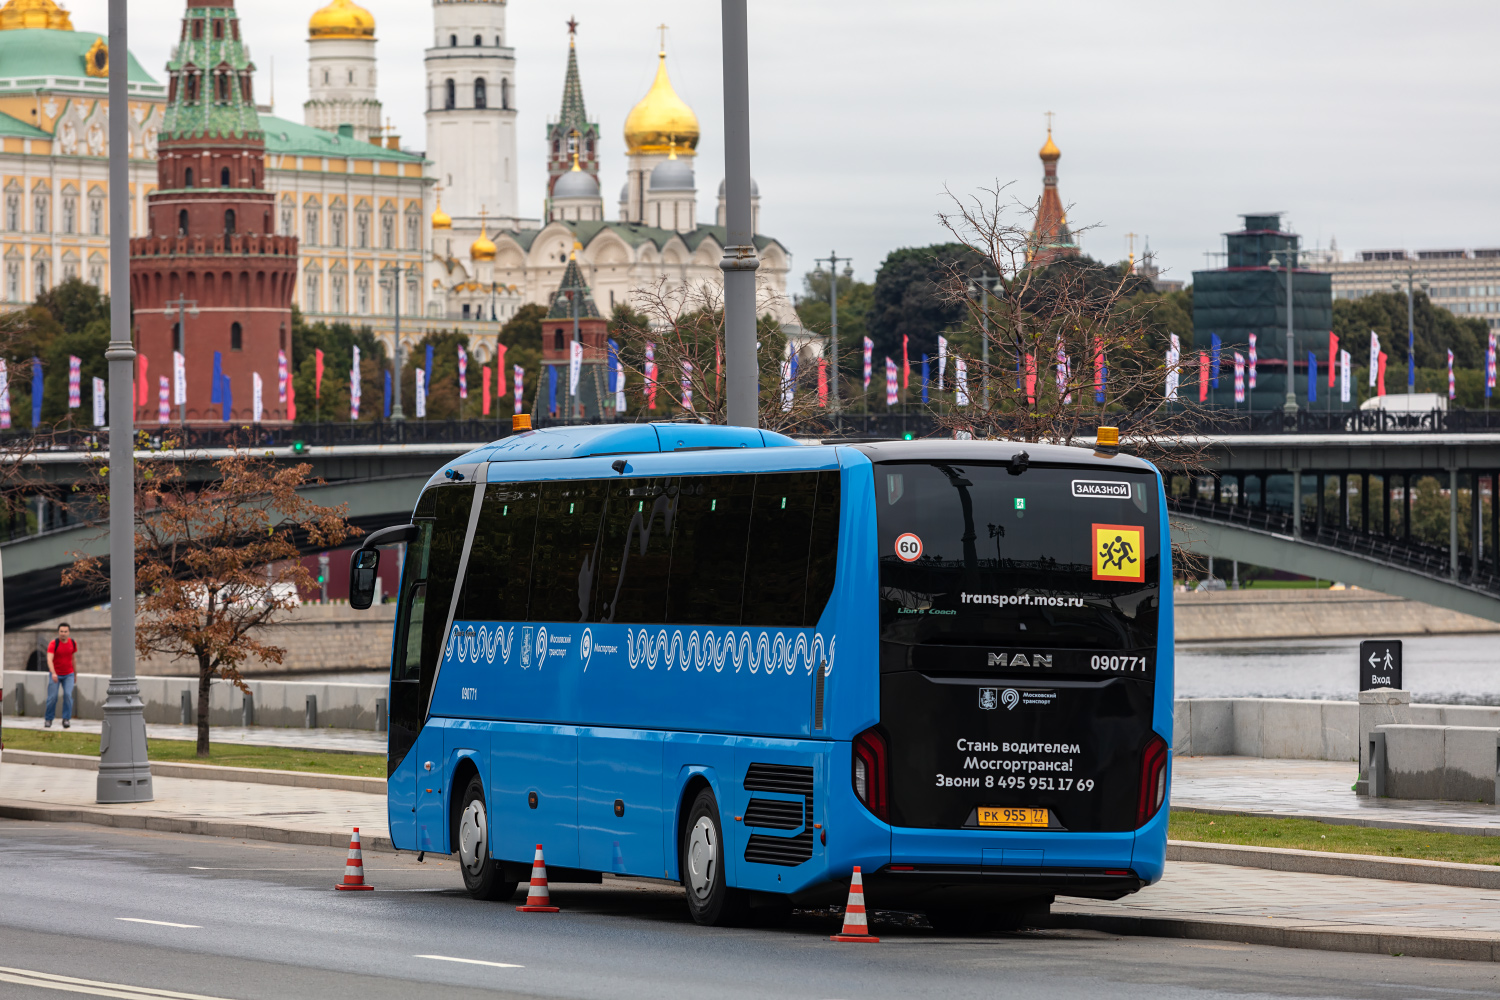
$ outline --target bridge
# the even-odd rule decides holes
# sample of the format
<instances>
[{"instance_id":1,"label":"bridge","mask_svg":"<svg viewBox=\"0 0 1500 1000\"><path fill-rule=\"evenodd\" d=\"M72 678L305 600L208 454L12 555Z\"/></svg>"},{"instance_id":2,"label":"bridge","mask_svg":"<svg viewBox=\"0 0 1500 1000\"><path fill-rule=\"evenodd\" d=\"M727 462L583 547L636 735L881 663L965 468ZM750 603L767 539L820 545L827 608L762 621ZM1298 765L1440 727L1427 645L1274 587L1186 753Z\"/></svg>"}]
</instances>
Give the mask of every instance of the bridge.
<instances>
[{"instance_id":1,"label":"bridge","mask_svg":"<svg viewBox=\"0 0 1500 1000\"><path fill-rule=\"evenodd\" d=\"M1291 427L1266 417L1164 442L1168 447L1196 456L1192 475L1162 466L1172 500L1177 544L1192 552L1365 587L1500 621L1500 508L1494 489L1500 478L1500 420L1487 413L1412 415L1371 411L1358 414L1305 414ZM351 520L367 530L398 522L411 510L421 484L445 461L505 433L496 421L436 421L399 426L334 424L268 430L250 441L235 432L192 430L191 439L175 450L139 453L186 463L188 478L208 478L210 464L236 447L261 452L278 461L306 461L329 485L310 488L323 504L350 503ZM37 495L39 534L18 537L2 546L8 628L97 603L97 595L63 593L56 578L75 552L104 551L98 528L68 522L68 513L44 492L77 481L98 461L99 453L86 436L28 455L45 490ZM938 430L929 416L895 414L845 418L845 429L854 439L931 435ZM1439 496L1443 538L1424 533L1412 514L1417 496L1429 509Z\"/></svg>"}]
</instances>

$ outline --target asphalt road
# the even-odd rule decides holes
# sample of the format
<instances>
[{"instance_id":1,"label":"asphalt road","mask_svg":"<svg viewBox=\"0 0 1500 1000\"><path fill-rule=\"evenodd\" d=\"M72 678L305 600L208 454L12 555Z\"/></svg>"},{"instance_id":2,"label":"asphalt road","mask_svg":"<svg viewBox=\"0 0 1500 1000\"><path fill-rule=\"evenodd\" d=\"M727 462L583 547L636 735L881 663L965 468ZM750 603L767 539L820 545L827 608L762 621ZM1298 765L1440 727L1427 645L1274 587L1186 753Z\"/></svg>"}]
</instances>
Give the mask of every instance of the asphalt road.
<instances>
[{"instance_id":1,"label":"asphalt road","mask_svg":"<svg viewBox=\"0 0 1500 1000\"><path fill-rule=\"evenodd\" d=\"M621 882L553 888L560 914L520 914L512 904L475 902L464 894L452 860L368 852L365 867L375 893L335 893L344 858L342 851L66 825L0 821L0 997L33 1000L71 995L222 1000L551 997L645 1000L770 997L815 1000L928 997L1122 1000L1236 997L1456 998L1500 995L1500 969L1497 965L1111 936L1083 931L1044 931L965 938L943 937L921 927L878 925L879 945L840 945L826 941L836 926L813 915L800 915L778 930L709 930L690 923L678 888Z\"/></svg>"}]
</instances>

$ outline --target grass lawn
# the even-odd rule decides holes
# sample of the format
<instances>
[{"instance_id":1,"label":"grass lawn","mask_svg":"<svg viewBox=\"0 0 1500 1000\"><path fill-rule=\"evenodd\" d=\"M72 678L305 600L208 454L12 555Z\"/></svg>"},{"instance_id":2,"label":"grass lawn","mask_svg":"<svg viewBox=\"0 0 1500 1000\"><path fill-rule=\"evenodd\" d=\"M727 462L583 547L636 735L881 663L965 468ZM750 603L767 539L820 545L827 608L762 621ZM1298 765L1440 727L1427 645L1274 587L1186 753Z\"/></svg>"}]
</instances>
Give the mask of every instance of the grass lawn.
<instances>
[{"instance_id":1,"label":"grass lawn","mask_svg":"<svg viewBox=\"0 0 1500 1000\"><path fill-rule=\"evenodd\" d=\"M1177 840L1295 849L1462 863L1500 865L1500 837L1494 837L1335 825L1300 819L1213 815L1182 810L1172 810L1169 822L1169 838Z\"/></svg>"},{"instance_id":2,"label":"grass lawn","mask_svg":"<svg viewBox=\"0 0 1500 1000\"><path fill-rule=\"evenodd\" d=\"M278 747L220 743L211 743L211 755L207 759L196 756L196 743L176 740L148 739L148 759L155 761L179 762L298 771L385 778L387 762L380 756ZM5 748L98 756L99 736L95 734L8 728L4 732Z\"/></svg>"}]
</instances>

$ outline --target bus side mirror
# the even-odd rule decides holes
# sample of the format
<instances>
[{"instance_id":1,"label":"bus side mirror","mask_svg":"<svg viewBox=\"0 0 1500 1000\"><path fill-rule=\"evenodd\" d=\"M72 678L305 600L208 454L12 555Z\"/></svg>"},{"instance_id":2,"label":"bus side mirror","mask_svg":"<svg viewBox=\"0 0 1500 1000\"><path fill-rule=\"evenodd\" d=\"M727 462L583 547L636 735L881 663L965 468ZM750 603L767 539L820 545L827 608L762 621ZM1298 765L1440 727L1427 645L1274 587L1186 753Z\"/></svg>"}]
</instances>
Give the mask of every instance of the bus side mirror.
<instances>
[{"instance_id":1,"label":"bus side mirror","mask_svg":"<svg viewBox=\"0 0 1500 1000\"><path fill-rule=\"evenodd\" d=\"M351 607L358 610L368 609L373 601L379 563L379 550L373 548L367 549L361 548L351 556L349 602Z\"/></svg>"}]
</instances>

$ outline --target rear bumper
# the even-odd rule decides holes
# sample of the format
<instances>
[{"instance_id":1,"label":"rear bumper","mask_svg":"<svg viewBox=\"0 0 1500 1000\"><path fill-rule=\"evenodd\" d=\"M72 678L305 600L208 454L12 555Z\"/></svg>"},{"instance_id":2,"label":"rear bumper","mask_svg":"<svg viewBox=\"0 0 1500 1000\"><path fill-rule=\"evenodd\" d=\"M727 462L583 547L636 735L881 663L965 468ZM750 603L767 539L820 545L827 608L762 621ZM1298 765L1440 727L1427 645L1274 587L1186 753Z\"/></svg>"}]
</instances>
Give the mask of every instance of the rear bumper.
<instances>
[{"instance_id":1,"label":"rear bumper","mask_svg":"<svg viewBox=\"0 0 1500 1000\"><path fill-rule=\"evenodd\" d=\"M1062 895L1107 900L1119 899L1139 890L1148 883L1132 870L1084 868L891 864L862 875L868 907L921 909L931 905L953 906L993 904L1022 899Z\"/></svg>"}]
</instances>

